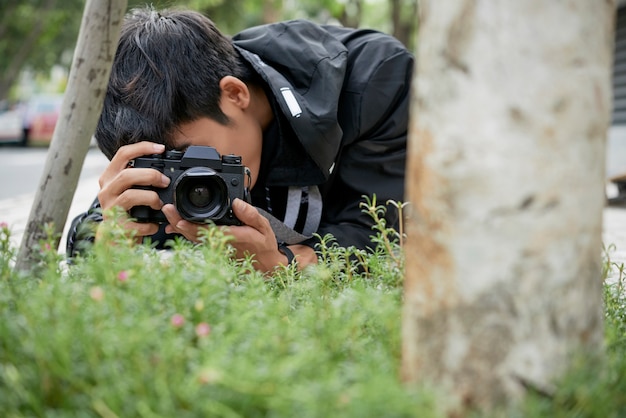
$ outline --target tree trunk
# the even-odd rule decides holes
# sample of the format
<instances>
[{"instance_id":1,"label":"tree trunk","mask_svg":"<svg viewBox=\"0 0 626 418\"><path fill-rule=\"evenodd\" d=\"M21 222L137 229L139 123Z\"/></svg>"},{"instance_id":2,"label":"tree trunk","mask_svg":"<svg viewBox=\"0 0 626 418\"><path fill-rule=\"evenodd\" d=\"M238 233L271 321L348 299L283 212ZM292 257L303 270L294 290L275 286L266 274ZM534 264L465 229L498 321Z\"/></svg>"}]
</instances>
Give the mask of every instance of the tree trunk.
<instances>
[{"instance_id":1,"label":"tree trunk","mask_svg":"<svg viewBox=\"0 0 626 418\"><path fill-rule=\"evenodd\" d=\"M362 0L347 0L344 5L341 15L339 19L342 26L353 28L358 28L360 25L363 9Z\"/></svg>"},{"instance_id":2,"label":"tree trunk","mask_svg":"<svg viewBox=\"0 0 626 418\"><path fill-rule=\"evenodd\" d=\"M418 7L417 0L390 0L391 17L393 29L392 35L399 40L406 46L412 50L414 46L414 33L418 23L414 16L416 16Z\"/></svg>"},{"instance_id":3,"label":"tree trunk","mask_svg":"<svg viewBox=\"0 0 626 418\"><path fill-rule=\"evenodd\" d=\"M53 223L57 247L63 230L85 157L102 108L104 97L119 36L119 31L127 4L127 0L88 0L85 7L67 88L59 119L49 148L46 162L19 251L16 268L20 270L28 270L33 260L33 252L38 242L45 237L43 227L47 223Z\"/></svg>"},{"instance_id":4,"label":"tree trunk","mask_svg":"<svg viewBox=\"0 0 626 418\"><path fill-rule=\"evenodd\" d=\"M605 139L610 118L614 1L565 0L557 2L541 0L423 0L420 4L421 15L409 147L407 197L414 210L407 224L408 233L403 331L403 377L408 381L432 382L451 394L457 408L488 408L517 400L529 388L550 392L551 383L568 367L571 353L583 351L599 352L602 345L601 239L605 168Z\"/></svg>"}]
</instances>

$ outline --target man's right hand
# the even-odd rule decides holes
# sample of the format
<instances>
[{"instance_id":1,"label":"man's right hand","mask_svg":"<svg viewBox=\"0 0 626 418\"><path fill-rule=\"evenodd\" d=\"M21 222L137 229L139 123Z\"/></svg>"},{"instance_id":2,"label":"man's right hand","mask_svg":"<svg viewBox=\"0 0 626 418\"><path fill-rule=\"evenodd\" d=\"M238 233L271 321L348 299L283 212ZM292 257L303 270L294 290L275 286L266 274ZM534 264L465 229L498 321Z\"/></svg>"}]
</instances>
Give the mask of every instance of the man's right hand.
<instances>
[{"instance_id":1,"label":"man's right hand","mask_svg":"<svg viewBox=\"0 0 626 418\"><path fill-rule=\"evenodd\" d=\"M127 212L133 207L143 205L159 211L164 204L155 191L150 190L134 189L135 186L151 186L159 188L167 187L171 181L168 177L156 170L149 168L139 168L127 169L129 162L138 157L154 154L162 154L165 149L164 145L145 141L124 146L119 149L99 179L100 190L98 196L105 218L107 209L117 206ZM126 229L135 230L137 237L153 235L158 231L158 225L153 223L140 223L128 221L123 224Z\"/></svg>"}]
</instances>

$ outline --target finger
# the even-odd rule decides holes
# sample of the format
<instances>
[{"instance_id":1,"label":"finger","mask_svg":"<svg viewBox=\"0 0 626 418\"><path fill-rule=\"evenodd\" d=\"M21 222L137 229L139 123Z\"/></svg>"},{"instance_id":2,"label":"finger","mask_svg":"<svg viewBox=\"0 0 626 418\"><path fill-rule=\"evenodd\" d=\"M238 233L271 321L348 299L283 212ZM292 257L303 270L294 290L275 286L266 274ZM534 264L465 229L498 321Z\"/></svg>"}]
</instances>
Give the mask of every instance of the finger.
<instances>
[{"instance_id":1,"label":"finger","mask_svg":"<svg viewBox=\"0 0 626 418\"><path fill-rule=\"evenodd\" d=\"M166 217L168 221L169 225L174 227L180 222L183 220L176 208L173 204L165 204L161 209L163 213Z\"/></svg>"},{"instance_id":2,"label":"finger","mask_svg":"<svg viewBox=\"0 0 626 418\"><path fill-rule=\"evenodd\" d=\"M166 226L166 230L170 230L172 232L181 234L189 240L194 242L198 242L200 224L198 224L183 220L180 220L177 224L173 225L171 224L167 226L171 227L168 229Z\"/></svg>"},{"instance_id":3,"label":"finger","mask_svg":"<svg viewBox=\"0 0 626 418\"><path fill-rule=\"evenodd\" d=\"M161 210L163 203L155 191L138 189L128 189L115 198L110 206L118 206L127 211L136 206L148 206L155 210Z\"/></svg>"},{"instance_id":4,"label":"finger","mask_svg":"<svg viewBox=\"0 0 626 418\"><path fill-rule=\"evenodd\" d=\"M113 178L121 171L126 168L131 160L145 155L160 154L164 152L165 148L164 144L159 144L146 141L136 143L127 145L120 147L103 173L100 178L100 185L101 187Z\"/></svg>"},{"instance_id":5,"label":"finger","mask_svg":"<svg viewBox=\"0 0 626 418\"><path fill-rule=\"evenodd\" d=\"M158 224L152 223L141 223L129 221L123 224L126 230L136 230L136 236L140 236L140 237L153 235L157 233L159 228Z\"/></svg>"},{"instance_id":6,"label":"finger","mask_svg":"<svg viewBox=\"0 0 626 418\"><path fill-rule=\"evenodd\" d=\"M175 206L171 204L163 206L162 210L169 222L165 229L165 233L176 233L181 234L190 241L197 242L199 241L199 237L200 229L205 227L201 224L199 224L182 219Z\"/></svg>"},{"instance_id":7,"label":"finger","mask_svg":"<svg viewBox=\"0 0 626 418\"><path fill-rule=\"evenodd\" d=\"M140 237L153 235L157 233L159 228L159 225L155 223L141 223L132 221L127 215L122 214L121 217L116 219L116 224L120 225L127 231L134 231L135 236ZM96 239L102 238L102 228L99 227ZM106 210L103 214L106 220ZM102 224L102 225L106 225L106 222Z\"/></svg>"},{"instance_id":8,"label":"finger","mask_svg":"<svg viewBox=\"0 0 626 418\"><path fill-rule=\"evenodd\" d=\"M232 204L233 211L237 218L243 223L259 231L264 235L271 231L271 227L268 220L264 217L251 205L236 197Z\"/></svg>"},{"instance_id":9,"label":"finger","mask_svg":"<svg viewBox=\"0 0 626 418\"><path fill-rule=\"evenodd\" d=\"M186 235L190 232L189 222L185 221L180 215L176 208L173 204L167 204L162 207L162 212L166 217L169 223L166 227L165 232L168 233L177 233L182 234L188 238L188 239L195 240L195 234L192 238Z\"/></svg>"},{"instance_id":10,"label":"finger","mask_svg":"<svg viewBox=\"0 0 626 418\"><path fill-rule=\"evenodd\" d=\"M117 174L117 176L111 181L103 186L101 187L106 193L114 196L120 194L126 190L136 186L151 186L159 188L167 187L170 183L171 179L157 170L150 168L137 168L135 169L126 169Z\"/></svg>"}]
</instances>

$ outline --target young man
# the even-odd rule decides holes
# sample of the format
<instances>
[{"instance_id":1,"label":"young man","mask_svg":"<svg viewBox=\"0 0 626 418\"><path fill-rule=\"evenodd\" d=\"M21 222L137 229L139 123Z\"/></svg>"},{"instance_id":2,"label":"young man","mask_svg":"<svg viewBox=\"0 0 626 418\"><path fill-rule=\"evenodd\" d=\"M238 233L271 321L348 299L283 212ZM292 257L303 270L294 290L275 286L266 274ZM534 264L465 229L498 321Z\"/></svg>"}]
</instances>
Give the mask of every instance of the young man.
<instances>
[{"instance_id":1,"label":"young man","mask_svg":"<svg viewBox=\"0 0 626 418\"><path fill-rule=\"evenodd\" d=\"M270 272L275 266L289 264L294 257L300 267L317 262L314 238L280 247L269 221L254 206L267 211L291 228L308 236L332 234L341 246L371 247L372 219L359 207L364 195L376 195L378 202L403 201L408 114L413 57L396 39L379 32L321 25L299 20L249 28L230 39L221 34L211 21L195 11L141 9L133 10L125 18L101 117L95 134L99 147L111 161L100 179L99 205L105 210L117 205L127 211L141 204L163 212L168 221L164 233L179 234L196 242L201 225L183 220L172 203L164 205L155 191L133 188L137 186L166 187L171 179L150 168L127 168L131 160L146 155L163 153L167 149L184 150L191 145L213 146L221 154L238 154L251 173L251 205L239 199L232 201L233 212L244 225L227 227L238 256L253 253L257 269ZM135 229L138 236L153 236L153 241L164 241L157 224L128 222L126 227ZM76 219L68 240L68 254L74 254L79 223L102 219L92 211ZM397 212L391 208L386 215L388 226L398 225Z\"/></svg>"}]
</instances>

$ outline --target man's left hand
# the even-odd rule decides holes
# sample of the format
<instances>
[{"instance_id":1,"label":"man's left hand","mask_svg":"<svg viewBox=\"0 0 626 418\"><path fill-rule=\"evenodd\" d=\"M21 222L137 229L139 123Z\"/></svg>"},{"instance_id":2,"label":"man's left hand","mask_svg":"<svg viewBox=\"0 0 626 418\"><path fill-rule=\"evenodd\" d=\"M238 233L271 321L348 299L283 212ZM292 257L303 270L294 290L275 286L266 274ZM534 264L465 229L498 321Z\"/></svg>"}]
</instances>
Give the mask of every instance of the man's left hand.
<instances>
[{"instance_id":1,"label":"man's left hand","mask_svg":"<svg viewBox=\"0 0 626 418\"><path fill-rule=\"evenodd\" d=\"M242 258L249 254L254 255L256 269L265 272L271 272L278 264L287 265L287 257L278 250L276 238L268 220L263 216L251 205L240 199L235 199L232 204L234 215L245 225L225 227L225 233L233 237L231 244L236 250L236 257ZM163 205L162 211L168 220L169 224L164 232L181 234L191 242L199 242L200 230L206 226L183 220L173 204Z\"/></svg>"}]
</instances>

